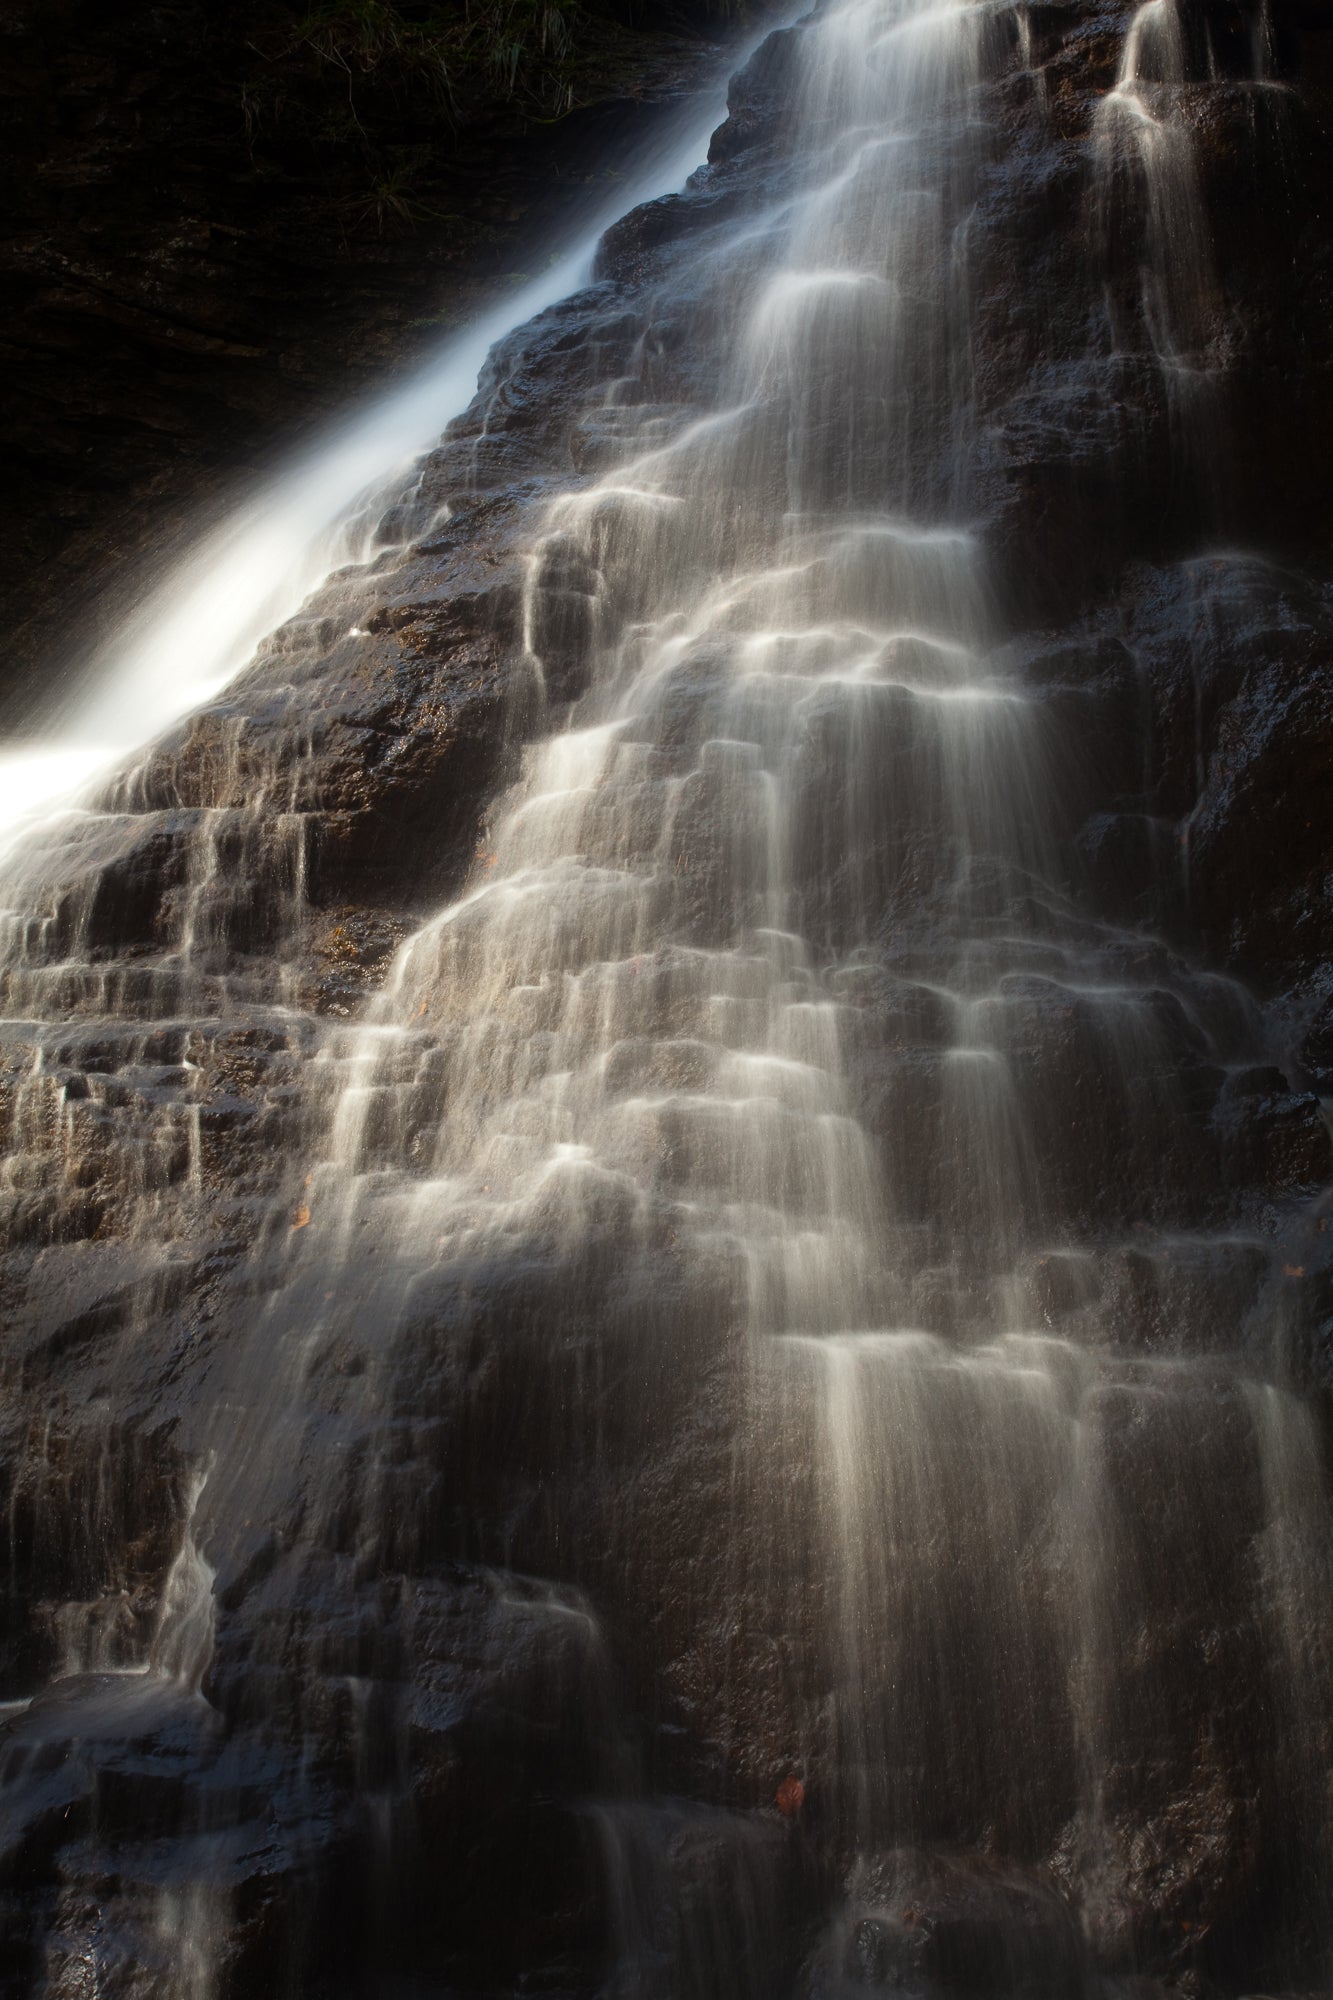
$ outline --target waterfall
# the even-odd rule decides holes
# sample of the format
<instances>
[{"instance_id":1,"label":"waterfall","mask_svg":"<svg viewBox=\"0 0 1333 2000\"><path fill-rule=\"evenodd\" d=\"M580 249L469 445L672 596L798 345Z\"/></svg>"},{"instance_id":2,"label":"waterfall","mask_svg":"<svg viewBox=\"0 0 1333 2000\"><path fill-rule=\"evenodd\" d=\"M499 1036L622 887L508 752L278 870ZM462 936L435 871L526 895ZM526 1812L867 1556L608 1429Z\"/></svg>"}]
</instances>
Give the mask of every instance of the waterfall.
<instances>
[{"instance_id":1,"label":"waterfall","mask_svg":"<svg viewBox=\"0 0 1333 2000\"><path fill-rule=\"evenodd\" d=\"M1143 828L1154 689L1150 641L1022 608L997 433L1070 443L1065 497L1040 518L1058 569L1061 509L1087 528L1105 485L1150 459L1148 427L1196 538L1169 588L1199 607L1170 697L1200 715L1228 591L1268 589L1265 568L1211 546L1217 456L1187 437L1214 319L1208 225L1179 101L1192 75L1176 0L1123 10L1119 73L1088 122L1068 212L1101 213L1082 262L1069 351L1038 364L1041 332L1012 301L996 307L996 165L1014 101L1046 133L1062 84L1046 61L1049 10L940 0L834 0L772 36L733 89L732 120L681 194L608 232L585 289L505 338L486 364L477 401L414 471L395 532L347 564L238 667L274 609L296 608L326 557L286 550L200 661L209 686L198 708L6 861L6 1045L15 1055L5 1191L33 1334L14 1379L49 1384L51 1354L88 1370L88 1404L16 1446L9 1510L17 1597L41 1563L70 1587L18 1643L1 1759L7 1849L42 1883L10 1954L35 1994L87 1966L136 1999L540 1991L657 2000L847 2000L853 1995L1114 1995L1323 1979L1328 1941L1330 1609L1321 1421L1292 1365L1290 1292L1321 1229L1327 1138L1319 1105L1291 1089L1255 997L1165 934L1183 921L1177 857L1107 891L1086 830ZM94 699L140 702L153 729L206 691L153 693L128 674ZM145 673L171 666L184 627L156 626ZM378 982L337 984L369 938ZM203 555L203 590L234 588L229 559ZM410 435L436 425L434 381L411 406Z\"/></svg>"}]
</instances>

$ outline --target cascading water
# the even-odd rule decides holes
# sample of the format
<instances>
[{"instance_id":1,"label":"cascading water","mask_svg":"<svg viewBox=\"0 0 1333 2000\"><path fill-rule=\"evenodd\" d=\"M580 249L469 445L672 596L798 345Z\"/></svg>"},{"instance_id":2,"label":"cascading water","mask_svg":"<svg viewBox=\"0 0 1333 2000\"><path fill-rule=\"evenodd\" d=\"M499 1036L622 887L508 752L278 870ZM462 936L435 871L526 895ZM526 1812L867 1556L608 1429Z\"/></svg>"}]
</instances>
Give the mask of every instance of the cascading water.
<instances>
[{"instance_id":1,"label":"cascading water","mask_svg":"<svg viewBox=\"0 0 1333 2000\"><path fill-rule=\"evenodd\" d=\"M564 1992L665 2000L854 1995L1241 1993L1255 1964L1290 1991L1326 1977L1331 1544L1318 1413L1300 1395L1284 1286L1322 1221L1308 1200L1328 1155L1318 1108L1276 1080L1262 1011L1239 984L1181 958L1110 896L1081 828L1144 826L1148 652L1096 630L1025 632L986 485L997 461L986 212L1003 143L994 94L1023 76L1038 120L1053 100L1029 8L837 0L765 45L692 191L612 230L594 287L497 350L475 409L421 471L413 546L336 577L237 683L109 786L99 810L35 838L9 862L10 1227L33 1244L14 1388L64 1352L82 1358L91 1404L58 1434L101 1440L96 1472L40 1425L20 1443L10 1497L17 1695L56 1675L6 1726L10 1962L24 1992L165 1995ZM1081 202L1137 203L1132 311L1088 261L1075 320L1097 367L1174 404L1212 282L1197 189L1164 96L1193 86L1174 0L1126 13L1119 75L1089 131ZM505 720L473 791L410 761L416 742L464 742L498 644ZM1250 585L1243 559L1193 548L1175 588L1201 605ZM328 983L375 911L382 984L372 999ZM1077 407L1060 373L1019 366L1048 432ZM77 1578L47 1621L21 1616L27 1577ZM428 804L400 853L384 830L417 786ZM1156 865L1141 906L1177 910L1180 880ZM51 1521L89 1519L76 1548Z\"/></svg>"},{"instance_id":2,"label":"cascading water","mask_svg":"<svg viewBox=\"0 0 1333 2000\"><path fill-rule=\"evenodd\" d=\"M1174 419L1176 456L1191 479L1195 505L1218 507L1224 476L1209 392L1212 381L1204 348L1215 290L1206 217L1200 201L1191 131L1176 104L1189 73L1185 29L1176 0L1148 0L1137 10L1127 36L1117 81L1102 103L1097 120L1104 190L1113 188L1116 177L1128 171L1140 181L1141 197L1126 205L1142 215L1138 297L1129 305L1131 321L1146 325ZM1112 321L1116 322L1116 301L1111 297Z\"/></svg>"}]
</instances>

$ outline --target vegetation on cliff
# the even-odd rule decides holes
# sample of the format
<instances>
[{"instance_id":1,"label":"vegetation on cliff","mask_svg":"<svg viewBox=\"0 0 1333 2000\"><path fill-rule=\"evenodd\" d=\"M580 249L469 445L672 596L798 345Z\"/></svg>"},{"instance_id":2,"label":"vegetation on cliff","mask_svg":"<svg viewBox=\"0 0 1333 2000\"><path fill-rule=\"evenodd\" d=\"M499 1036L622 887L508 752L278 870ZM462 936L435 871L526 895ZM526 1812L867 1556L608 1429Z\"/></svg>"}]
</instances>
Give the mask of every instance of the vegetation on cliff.
<instances>
[{"instance_id":1,"label":"vegetation on cliff","mask_svg":"<svg viewBox=\"0 0 1333 2000\"><path fill-rule=\"evenodd\" d=\"M277 100L295 85L331 86L344 97L353 118L359 91L385 92L441 110L458 124L494 101L515 103L534 116L556 116L604 89L617 57L632 52L635 37L661 26L695 26L737 18L746 11L745 0L678 0L678 4L648 8L639 0L431 0L415 5L409 0L297 0L297 5L241 7L257 16L249 38L269 70L267 78L251 80L250 93L261 92L266 82Z\"/></svg>"},{"instance_id":2,"label":"vegetation on cliff","mask_svg":"<svg viewBox=\"0 0 1333 2000\"><path fill-rule=\"evenodd\" d=\"M458 153L478 127L554 122L581 108L640 91L645 52L656 53L665 36L696 34L759 10L747 0L685 0L649 7L639 0L392 0L235 0L229 32L242 50L238 99L251 154L306 150L363 182L347 191L347 221L378 231L411 228L439 212L440 182L451 179Z\"/></svg>"}]
</instances>

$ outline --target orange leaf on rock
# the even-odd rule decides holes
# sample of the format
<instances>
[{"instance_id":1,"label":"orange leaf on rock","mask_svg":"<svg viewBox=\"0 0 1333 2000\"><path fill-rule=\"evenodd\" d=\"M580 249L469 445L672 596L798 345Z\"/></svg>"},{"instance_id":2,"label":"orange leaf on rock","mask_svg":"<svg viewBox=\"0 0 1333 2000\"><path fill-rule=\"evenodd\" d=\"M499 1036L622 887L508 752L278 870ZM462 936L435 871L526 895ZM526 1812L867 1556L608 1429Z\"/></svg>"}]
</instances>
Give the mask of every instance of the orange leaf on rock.
<instances>
[{"instance_id":1,"label":"orange leaf on rock","mask_svg":"<svg viewBox=\"0 0 1333 2000\"><path fill-rule=\"evenodd\" d=\"M782 1780L776 1795L776 1802L779 1810L786 1818L794 1818L800 1811L804 1801L805 1789L801 1779L792 1773Z\"/></svg>"},{"instance_id":2,"label":"orange leaf on rock","mask_svg":"<svg viewBox=\"0 0 1333 2000\"><path fill-rule=\"evenodd\" d=\"M311 1219L311 1212L308 1204L302 1203L292 1212L291 1223L292 1232L301 1229L308 1225Z\"/></svg>"}]
</instances>

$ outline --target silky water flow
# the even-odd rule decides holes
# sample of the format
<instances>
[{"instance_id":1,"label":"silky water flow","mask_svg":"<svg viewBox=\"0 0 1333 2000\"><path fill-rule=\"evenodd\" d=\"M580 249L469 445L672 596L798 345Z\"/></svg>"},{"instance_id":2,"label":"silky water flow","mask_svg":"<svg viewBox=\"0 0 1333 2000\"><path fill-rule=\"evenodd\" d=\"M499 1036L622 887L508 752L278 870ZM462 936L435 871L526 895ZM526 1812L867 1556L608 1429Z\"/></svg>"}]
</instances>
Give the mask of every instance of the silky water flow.
<instances>
[{"instance_id":1,"label":"silky water flow","mask_svg":"<svg viewBox=\"0 0 1333 2000\"><path fill-rule=\"evenodd\" d=\"M1028 9L923 0L842 0L802 25L789 139L767 197L713 223L672 267L658 316L722 355L705 403L678 399L646 333L593 396L601 468L546 497L527 560L511 783L494 804L463 891L407 938L363 1020L303 1019L293 954L307 892L300 762L288 798L198 811L167 951L99 965L96 903L10 919L9 1010L42 1023L5 1171L19 1194L96 1126L131 1162L141 1243L165 1243L206 1188L188 1034L173 1117L108 1073L71 1098L60 1076L81 1019L128 1070L175 1061L172 1022L234 1010L289 1037L303 1109L301 1160L240 1263L245 1329L209 1362L180 1435L189 1469L162 1589L149 1607L108 1589L55 1609L55 1682L11 1713L0 1769L13 1813L66 1812L71 1757L103 1770L100 1802L56 1900L31 1990L203 1999L227 1993L257 1919L245 1859L280 1811L287 1879L312 1884L254 1992L491 1992L463 1970L422 1971L402 1942L432 1898L492 1894L431 1845L470 1751L442 1764L442 1806L413 1774L427 1708L464 1714L467 1674L486 1675L527 1733L495 1736L488 1798L566 1796L558 1839L513 1858L480 1842L484 1867L544 1870L594 1912L560 1959L566 1988L632 2000L772 2000L777 1994L1135 1994L1142 1882L1210 1831L1188 1819L1215 1756L1289 1801L1288 1915L1320 1963L1328 1860L1328 1507L1317 1419L1287 1383L1281 1314L1264 1306L1195 1324L1271 1252L1259 1236L1191 1221L1188 1201L1118 1245L1097 1212L1107 1154L1129 1181L1194 1175L1192 1092L1265 1058L1259 1013L1242 989L1093 912L1064 859L1062 814L1090 746L1000 646L987 546L974 531L971 216L991 140L975 109L989 67L1032 56ZM1212 280L1186 130L1173 109L1187 61L1173 0L1128 16L1121 71L1094 134L1099 187L1136 190L1143 246L1137 319L1185 433L1208 384L1190 313ZM721 1775L709 1797L634 1720L640 1536L677 1536L703 1715ZM1166 1347L1129 1340L1110 1267L1146 1272L1178 1306ZM233 951L261 829L277 915L262 984ZM148 1769L177 1791L171 1852L117 1808L116 1781ZM1055 1021L1070 1073L1098 1078L1075 1139L1031 1052ZM115 1964L90 1911L107 1880L145 1884L136 1941ZM114 1421L89 1488L94 1543L123 1512L126 1444ZM355 624L367 581L348 570L318 623L286 627L261 660ZM683 1501L694 1459L661 1443L689 1419L724 1431L703 1496ZM171 1302L171 1249L144 1274L122 1341ZM14 909L52 843L85 838L77 815L8 863ZM107 814L152 803L152 754L106 794ZM244 756L245 711L223 701L213 756ZM331 1968L312 1933L336 1902L347 1959ZM324 1879L332 1830L357 1862ZM1171 1950L1194 1949L1188 1893Z\"/></svg>"}]
</instances>

